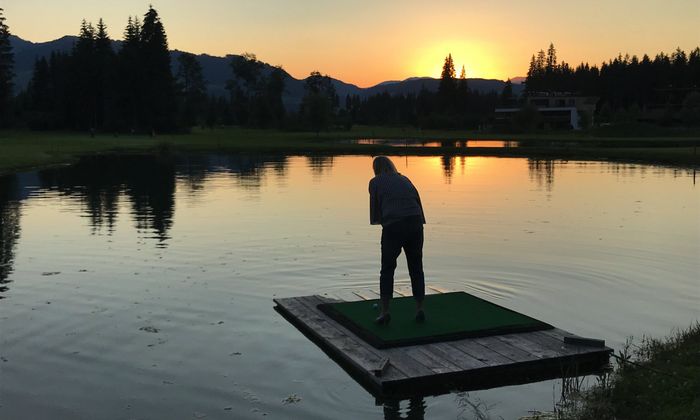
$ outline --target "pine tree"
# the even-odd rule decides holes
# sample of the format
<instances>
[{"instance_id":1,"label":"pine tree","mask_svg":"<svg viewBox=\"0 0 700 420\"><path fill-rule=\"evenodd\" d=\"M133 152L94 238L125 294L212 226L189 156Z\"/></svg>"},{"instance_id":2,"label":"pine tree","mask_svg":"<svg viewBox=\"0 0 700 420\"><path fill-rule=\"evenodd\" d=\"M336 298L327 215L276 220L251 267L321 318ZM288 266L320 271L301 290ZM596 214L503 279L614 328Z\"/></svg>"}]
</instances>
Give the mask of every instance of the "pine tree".
<instances>
[{"instance_id":1,"label":"pine tree","mask_svg":"<svg viewBox=\"0 0 700 420\"><path fill-rule=\"evenodd\" d=\"M469 104L469 91L468 82L466 76L466 70L464 64L461 70L459 79L457 85L457 90L456 92L457 96L456 101L459 111L466 111Z\"/></svg>"},{"instance_id":2,"label":"pine tree","mask_svg":"<svg viewBox=\"0 0 700 420\"><path fill-rule=\"evenodd\" d=\"M552 72L556 69L557 65L557 59L556 50L552 42L550 45L547 52L546 61L546 67L545 67L547 72Z\"/></svg>"},{"instance_id":3,"label":"pine tree","mask_svg":"<svg viewBox=\"0 0 700 420\"><path fill-rule=\"evenodd\" d=\"M444 111L450 111L454 109L456 92L455 71L453 60L451 54L449 54L445 59L438 88L438 96L441 106Z\"/></svg>"},{"instance_id":4,"label":"pine tree","mask_svg":"<svg viewBox=\"0 0 700 420\"><path fill-rule=\"evenodd\" d=\"M100 19L97 25L94 43L94 60L96 100L96 127L101 128L107 127L114 128L113 114L115 106L114 73L115 56L112 46L112 42L107 32L107 28L102 19Z\"/></svg>"},{"instance_id":5,"label":"pine tree","mask_svg":"<svg viewBox=\"0 0 700 420\"><path fill-rule=\"evenodd\" d=\"M525 88L528 93L533 93L537 91L539 87L537 78L538 80L537 64L536 59L534 54L533 54L530 62L525 83Z\"/></svg>"},{"instance_id":6,"label":"pine tree","mask_svg":"<svg viewBox=\"0 0 700 420\"><path fill-rule=\"evenodd\" d=\"M9 27L5 23L5 19L2 8L0 8L0 126L8 125L11 118L10 107L12 96L14 72L13 73L14 61L14 57L9 39L10 35Z\"/></svg>"},{"instance_id":7,"label":"pine tree","mask_svg":"<svg viewBox=\"0 0 700 420\"><path fill-rule=\"evenodd\" d=\"M140 39L141 25L138 18L129 16L123 37L124 37L121 48L117 54L115 70L116 74L115 81L115 126L132 132L138 128L143 104L142 99L143 74L141 67L141 44Z\"/></svg>"},{"instance_id":8,"label":"pine tree","mask_svg":"<svg viewBox=\"0 0 700 420\"><path fill-rule=\"evenodd\" d=\"M513 94L512 83L510 79L508 79L505 84L503 89L501 93L501 105L508 107L513 105Z\"/></svg>"},{"instance_id":9,"label":"pine tree","mask_svg":"<svg viewBox=\"0 0 700 420\"><path fill-rule=\"evenodd\" d=\"M445 95L450 94L454 92L455 86L455 79L456 75L453 60L451 54L448 54L443 65L439 87L438 91Z\"/></svg>"},{"instance_id":10,"label":"pine tree","mask_svg":"<svg viewBox=\"0 0 700 420\"><path fill-rule=\"evenodd\" d=\"M468 89L468 82L467 82L465 66L463 64L460 75L458 86L460 90L466 92Z\"/></svg>"},{"instance_id":11,"label":"pine tree","mask_svg":"<svg viewBox=\"0 0 700 420\"><path fill-rule=\"evenodd\" d=\"M535 65L536 72L540 74L543 74L546 68L546 58L544 50L539 50L541 51L538 51L536 60Z\"/></svg>"},{"instance_id":12,"label":"pine tree","mask_svg":"<svg viewBox=\"0 0 700 420\"><path fill-rule=\"evenodd\" d=\"M175 115L177 111L175 99L175 85L170 64L170 55L165 30L156 10L151 6L145 15L140 33L141 61L141 67L143 76L142 95L143 106L141 124L152 133L156 131L173 131L176 127L176 120Z\"/></svg>"},{"instance_id":13,"label":"pine tree","mask_svg":"<svg viewBox=\"0 0 700 420\"><path fill-rule=\"evenodd\" d=\"M79 35L77 40L74 45L72 55L72 74L70 87L72 92L71 96L72 100L69 106L74 112L74 120L68 122L71 128L80 129L94 129L96 122L96 105L97 107L95 84L95 30L91 23L83 20L81 24Z\"/></svg>"}]
</instances>

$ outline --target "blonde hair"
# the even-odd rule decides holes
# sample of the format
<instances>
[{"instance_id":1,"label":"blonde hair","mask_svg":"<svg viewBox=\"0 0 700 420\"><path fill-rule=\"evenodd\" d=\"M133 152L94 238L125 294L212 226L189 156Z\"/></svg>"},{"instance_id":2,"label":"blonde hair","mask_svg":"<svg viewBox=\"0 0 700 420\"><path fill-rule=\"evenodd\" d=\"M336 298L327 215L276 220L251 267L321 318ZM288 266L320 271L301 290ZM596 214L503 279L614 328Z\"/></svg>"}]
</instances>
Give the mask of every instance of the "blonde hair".
<instances>
[{"instance_id":1,"label":"blonde hair","mask_svg":"<svg viewBox=\"0 0 700 420\"><path fill-rule=\"evenodd\" d=\"M376 156L373 161L373 169L376 176L383 173L396 173L398 172L395 166L391 160L386 156Z\"/></svg>"}]
</instances>

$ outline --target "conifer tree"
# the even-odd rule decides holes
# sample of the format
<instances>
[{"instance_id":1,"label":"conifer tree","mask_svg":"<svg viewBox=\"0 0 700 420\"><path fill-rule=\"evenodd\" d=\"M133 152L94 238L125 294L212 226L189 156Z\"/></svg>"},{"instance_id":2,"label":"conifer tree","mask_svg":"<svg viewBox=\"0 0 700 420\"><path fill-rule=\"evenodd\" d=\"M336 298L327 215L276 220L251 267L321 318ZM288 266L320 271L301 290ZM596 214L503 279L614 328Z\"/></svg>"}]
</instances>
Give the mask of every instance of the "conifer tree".
<instances>
[{"instance_id":1,"label":"conifer tree","mask_svg":"<svg viewBox=\"0 0 700 420\"><path fill-rule=\"evenodd\" d=\"M451 54L446 57L444 63L439 86L438 91L444 95L448 95L454 92L455 86L455 79L456 75L453 60Z\"/></svg>"},{"instance_id":2,"label":"conifer tree","mask_svg":"<svg viewBox=\"0 0 700 420\"><path fill-rule=\"evenodd\" d=\"M457 84L456 97L457 95L456 102L459 111L466 111L469 104L469 89L467 80L466 75L466 70L464 64L461 70L459 79Z\"/></svg>"},{"instance_id":3,"label":"conifer tree","mask_svg":"<svg viewBox=\"0 0 700 420\"><path fill-rule=\"evenodd\" d=\"M468 82L467 82L465 66L463 64L460 74L458 85L459 90L465 92L465 94L468 90Z\"/></svg>"},{"instance_id":4,"label":"conifer tree","mask_svg":"<svg viewBox=\"0 0 700 420\"><path fill-rule=\"evenodd\" d=\"M72 76L70 86L72 92L71 96L72 100L69 106L73 113L74 119L68 122L71 128L82 129L94 129L96 122L96 109L97 105L95 87L95 30L92 24L83 19L78 38L73 48L72 59Z\"/></svg>"},{"instance_id":5,"label":"conifer tree","mask_svg":"<svg viewBox=\"0 0 700 420\"><path fill-rule=\"evenodd\" d=\"M546 61L546 70L549 72L553 72L555 69L557 65L557 61L556 50L552 42L550 45L547 52Z\"/></svg>"},{"instance_id":6,"label":"conifer tree","mask_svg":"<svg viewBox=\"0 0 700 420\"><path fill-rule=\"evenodd\" d=\"M441 107L445 111L450 111L454 109L455 103L456 83L455 79L456 75L453 60L451 54L449 54L445 59L438 88L438 96Z\"/></svg>"},{"instance_id":7,"label":"conifer tree","mask_svg":"<svg viewBox=\"0 0 700 420\"><path fill-rule=\"evenodd\" d=\"M2 8L0 8L0 126L8 125L11 115L10 107L12 96L14 72L13 70L14 64L14 57L9 39L10 35L9 27L5 23L5 19Z\"/></svg>"},{"instance_id":8,"label":"conifer tree","mask_svg":"<svg viewBox=\"0 0 700 420\"><path fill-rule=\"evenodd\" d=\"M180 122L189 128L193 126L199 122L204 112L204 108L206 101L206 87L203 75L202 67L196 57L192 54L186 53L182 53L177 59L178 64L177 79L178 88L181 94Z\"/></svg>"},{"instance_id":9,"label":"conifer tree","mask_svg":"<svg viewBox=\"0 0 700 420\"><path fill-rule=\"evenodd\" d=\"M112 42L107 32L107 27L101 18L97 24L94 43L95 94L96 100L96 127L103 128L114 128L113 115L115 106L114 73L115 56L112 46Z\"/></svg>"},{"instance_id":10,"label":"conifer tree","mask_svg":"<svg viewBox=\"0 0 700 420\"><path fill-rule=\"evenodd\" d=\"M167 38L164 27L156 10L151 6L145 15L140 30L141 71L143 75L142 96L143 105L142 112L142 125L152 133L156 131L171 131L175 129L176 121L175 115L177 111L175 99L175 84L171 69L170 54L168 48Z\"/></svg>"},{"instance_id":11,"label":"conifer tree","mask_svg":"<svg viewBox=\"0 0 700 420\"><path fill-rule=\"evenodd\" d=\"M129 16L124 32L122 45L117 55L115 70L117 74L115 78L116 93L115 97L116 105L116 118L115 125L130 132L136 130L139 125L139 118L143 104L141 100L142 94L143 76L141 68L141 46L140 39L141 25L138 18Z\"/></svg>"},{"instance_id":12,"label":"conifer tree","mask_svg":"<svg viewBox=\"0 0 700 420\"><path fill-rule=\"evenodd\" d=\"M503 89L501 93L501 104L504 106L512 106L513 102L513 94L512 83L510 79L508 79L505 84Z\"/></svg>"}]
</instances>

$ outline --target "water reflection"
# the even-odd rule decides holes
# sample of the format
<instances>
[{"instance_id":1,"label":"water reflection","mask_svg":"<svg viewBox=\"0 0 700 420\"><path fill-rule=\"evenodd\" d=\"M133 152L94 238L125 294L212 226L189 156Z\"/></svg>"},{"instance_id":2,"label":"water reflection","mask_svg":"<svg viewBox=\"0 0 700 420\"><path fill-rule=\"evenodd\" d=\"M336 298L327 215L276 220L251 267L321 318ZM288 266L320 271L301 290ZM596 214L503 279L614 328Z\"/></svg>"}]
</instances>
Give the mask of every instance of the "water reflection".
<instances>
[{"instance_id":1,"label":"water reflection","mask_svg":"<svg viewBox=\"0 0 700 420\"><path fill-rule=\"evenodd\" d=\"M11 176L0 177L0 299L3 298L2 294L8 290L7 284L11 283L8 278L11 273L13 268L14 252L17 240L20 233L20 216L19 187L16 175L9 175Z\"/></svg>"},{"instance_id":2,"label":"water reflection","mask_svg":"<svg viewBox=\"0 0 700 420\"><path fill-rule=\"evenodd\" d=\"M475 159L467 156L461 155L446 155L448 154L440 156L440 162L446 185L447 184L451 184L457 165L459 165L461 175L465 175L467 164L470 159Z\"/></svg>"},{"instance_id":3,"label":"water reflection","mask_svg":"<svg viewBox=\"0 0 700 420\"><path fill-rule=\"evenodd\" d=\"M315 176L319 176L324 174L330 171L333 165L333 156L325 156L320 155L316 156L307 156L308 165Z\"/></svg>"},{"instance_id":4,"label":"water reflection","mask_svg":"<svg viewBox=\"0 0 700 420\"><path fill-rule=\"evenodd\" d=\"M554 175L555 161L550 159L534 159L530 158L528 161L528 171L530 180L536 182L539 188L545 187L547 191L551 191L554 181Z\"/></svg>"},{"instance_id":5,"label":"water reflection","mask_svg":"<svg viewBox=\"0 0 700 420\"><path fill-rule=\"evenodd\" d=\"M408 400L408 405L406 409L406 414L402 416L401 404L401 400L378 400L376 404L382 405L383 409L384 419L389 420L407 419L412 420L421 420L425 419L426 405L423 397L416 397Z\"/></svg>"},{"instance_id":6,"label":"water reflection","mask_svg":"<svg viewBox=\"0 0 700 420\"><path fill-rule=\"evenodd\" d=\"M446 179L447 183L450 183L452 178L453 173L455 164L455 156L445 155L441 157L441 161L443 173Z\"/></svg>"},{"instance_id":7,"label":"water reflection","mask_svg":"<svg viewBox=\"0 0 700 420\"><path fill-rule=\"evenodd\" d=\"M192 155L184 157L141 155L126 156L100 156L86 157L70 167L44 170L39 172L39 184L42 189L56 191L65 196L79 200L84 208L94 234L104 231L109 235L113 234L119 210L120 198L129 204L138 231L158 240L160 247L166 247L173 223L176 189L178 182L185 187L191 197L204 190L204 185L211 176L218 173L225 173L237 179L239 188L258 191L261 187L266 173L270 170L283 179L286 175L288 156L238 155ZM320 174L332 166L332 157L309 158L312 166Z\"/></svg>"},{"instance_id":8,"label":"water reflection","mask_svg":"<svg viewBox=\"0 0 700 420\"><path fill-rule=\"evenodd\" d=\"M174 207L175 179L175 165L172 159L162 157L142 155L144 156L115 157L107 156L85 157L75 164L65 168L43 170L39 172L40 188L56 191L66 196L77 199L84 205L93 233L97 233L105 229L110 236L113 232L117 216L120 196L125 196L131 207L131 212L134 217L137 229L141 232L151 232L164 245L169 237L168 232L172 225Z\"/></svg>"}]
</instances>

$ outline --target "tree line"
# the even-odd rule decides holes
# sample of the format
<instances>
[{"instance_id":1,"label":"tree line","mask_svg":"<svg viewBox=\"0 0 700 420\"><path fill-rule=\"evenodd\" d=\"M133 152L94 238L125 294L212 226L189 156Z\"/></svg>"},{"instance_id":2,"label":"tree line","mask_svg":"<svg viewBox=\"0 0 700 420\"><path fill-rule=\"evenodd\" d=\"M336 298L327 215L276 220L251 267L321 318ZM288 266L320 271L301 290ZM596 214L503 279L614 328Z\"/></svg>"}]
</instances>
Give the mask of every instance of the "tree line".
<instances>
[{"instance_id":1,"label":"tree line","mask_svg":"<svg viewBox=\"0 0 700 420\"><path fill-rule=\"evenodd\" d=\"M509 104L514 100L511 81L507 81L502 92L481 93L470 88L466 76L466 71L463 65L459 77L457 77L452 56L448 54L444 61L437 91L430 91L424 87L417 93L391 95L386 92L376 94L363 99L356 97L346 97L345 119L353 123L376 125L411 125L423 128L478 128L487 124L496 106Z\"/></svg>"},{"instance_id":2,"label":"tree line","mask_svg":"<svg viewBox=\"0 0 700 420\"><path fill-rule=\"evenodd\" d=\"M26 89L13 97L13 55L9 39L10 32L0 8L0 126L25 126L40 130L63 129L124 133L185 131L194 126L211 127L224 125L318 131L333 128L347 128L355 124L380 125L411 125L424 128L479 128L492 123L494 107L522 107L526 98L515 96L509 79L501 92L482 93L469 87L464 66L457 77L451 53L445 58L437 92L422 88L418 93L392 95L386 92L367 97L353 96L339 98L330 77L314 70L304 81L304 95L298 109L286 109L283 100L286 82L290 76L279 66L267 66L250 53L230 58L231 77L226 86L226 96L209 96L200 63L195 55L177 52L173 67L164 26L156 10L150 7L142 19L129 17L121 42L112 40L102 19L94 26L85 20L81 23L77 40L70 53L56 52L35 62L31 80ZM679 49L670 54L660 53L653 57L619 56L598 66L582 63L574 68L567 63L558 61L556 48L551 43L546 52L542 50L532 56L525 83L525 95L560 94L595 96L599 98L596 120L603 121L636 118L645 118L668 123L676 121L700 125L700 47L687 53Z\"/></svg>"},{"instance_id":3,"label":"tree line","mask_svg":"<svg viewBox=\"0 0 700 420\"><path fill-rule=\"evenodd\" d=\"M13 73L14 57L10 42L10 32L2 8L0 8L0 128L10 124L12 111L11 107L12 103L12 96L14 72Z\"/></svg>"},{"instance_id":4,"label":"tree line","mask_svg":"<svg viewBox=\"0 0 700 420\"><path fill-rule=\"evenodd\" d=\"M494 107L505 100L497 93L482 94L469 88L464 67L458 79L451 56L446 57L438 91L434 93L424 88L418 94L392 95L381 93L369 97L349 96L341 103L330 77L314 70L305 80L303 97L298 109L286 110L282 99L288 74L279 66L270 68L249 53L231 59L231 78L227 84L228 96L208 96L201 66L195 56L180 52L172 72L166 32L156 10L150 7L142 20L130 17L116 51L105 24L101 19L96 26L83 20L74 48L69 53L55 52L36 61L31 80L26 90L12 98L12 54L9 42L9 31L0 12L0 56L0 96L4 126L10 122L9 116L14 115L14 124L42 130L64 129L118 132L153 132L185 130L193 126L239 125L252 127L318 131L335 127L349 127L355 124L407 124L424 127L475 127L486 122ZM512 97L512 91L504 90L505 97Z\"/></svg>"},{"instance_id":5,"label":"tree line","mask_svg":"<svg viewBox=\"0 0 700 420\"><path fill-rule=\"evenodd\" d=\"M598 66L582 63L574 68L565 62L558 62L555 46L551 43L546 52L542 50L532 56L527 74L525 94L530 95L561 93L599 97L598 113L601 120L610 120L614 115L635 114L638 118L651 117L655 112L661 116L661 122L669 123L671 119L683 120L688 123L700 123L700 48L696 48L688 53L678 48L671 54L660 52L652 58L646 54L640 59L636 56L620 55Z\"/></svg>"},{"instance_id":6,"label":"tree line","mask_svg":"<svg viewBox=\"0 0 700 420\"><path fill-rule=\"evenodd\" d=\"M109 36L106 25L101 18L96 26L83 19L75 45L70 52L56 52L36 60L31 79L26 89L12 98L13 58L9 37L10 33L0 8L0 108L4 127L12 123L40 130L62 129L133 133L185 131L194 126L237 125L260 128L325 129L335 124L339 103L331 78L313 71L305 82L305 93L298 111L287 112L282 99L288 74L279 66L270 67L259 61L254 54L247 53L230 59L231 77L226 86L228 96L208 96L202 66L193 54L178 52L175 65L171 67L171 58L164 26L156 10L150 6L142 20L136 17L129 17L122 40L115 43Z\"/></svg>"},{"instance_id":7,"label":"tree line","mask_svg":"<svg viewBox=\"0 0 700 420\"><path fill-rule=\"evenodd\" d=\"M95 27L83 19L77 40L70 53L54 52L48 57L39 58L35 63L32 77L26 90L16 97L16 110L20 120L35 129L57 129L127 131L175 131L191 98L191 92L181 89L172 73L166 33L156 10L150 7L142 20L130 17L124 31L124 38L116 52L105 24L101 18Z\"/></svg>"}]
</instances>

